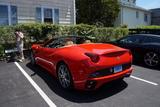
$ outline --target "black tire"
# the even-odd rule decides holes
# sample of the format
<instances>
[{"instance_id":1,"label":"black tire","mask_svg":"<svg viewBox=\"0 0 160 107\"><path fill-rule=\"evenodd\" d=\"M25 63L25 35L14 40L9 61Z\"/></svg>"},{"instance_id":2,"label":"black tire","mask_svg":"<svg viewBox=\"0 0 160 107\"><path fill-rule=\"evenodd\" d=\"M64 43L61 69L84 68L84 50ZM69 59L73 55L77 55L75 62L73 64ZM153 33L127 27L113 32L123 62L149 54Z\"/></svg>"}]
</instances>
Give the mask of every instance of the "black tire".
<instances>
[{"instance_id":1,"label":"black tire","mask_svg":"<svg viewBox=\"0 0 160 107\"><path fill-rule=\"evenodd\" d=\"M57 74L58 80L60 84L62 87L63 88L69 90L73 88L73 82L72 77L70 73L69 69L66 64L63 63L59 65L57 70Z\"/></svg>"},{"instance_id":2,"label":"black tire","mask_svg":"<svg viewBox=\"0 0 160 107\"><path fill-rule=\"evenodd\" d=\"M150 67L155 67L159 65L160 61L160 59L159 54L158 54L155 52L148 52L144 55L144 59L143 60L145 64L146 65Z\"/></svg>"},{"instance_id":3,"label":"black tire","mask_svg":"<svg viewBox=\"0 0 160 107\"><path fill-rule=\"evenodd\" d=\"M31 52L30 57L30 61L32 65L36 65L36 63L34 55L32 51Z\"/></svg>"}]
</instances>

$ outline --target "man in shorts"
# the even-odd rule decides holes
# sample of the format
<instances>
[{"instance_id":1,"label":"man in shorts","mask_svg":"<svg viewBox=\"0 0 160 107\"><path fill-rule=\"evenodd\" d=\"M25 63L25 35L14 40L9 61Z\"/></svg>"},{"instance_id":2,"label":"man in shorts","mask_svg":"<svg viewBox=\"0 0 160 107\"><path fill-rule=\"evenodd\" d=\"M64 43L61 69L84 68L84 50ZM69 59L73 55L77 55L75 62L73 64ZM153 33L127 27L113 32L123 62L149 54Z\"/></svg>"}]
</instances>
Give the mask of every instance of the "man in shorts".
<instances>
[{"instance_id":1,"label":"man in shorts","mask_svg":"<svg viewBox=\"0 0 160 107\"><path fill-rule=\"evenodd\" d=\"M19 56L19 61L22 62L23 62L24 58L23 50L24 40L23 42L24 36L24 35L20 30L16 30L15 32L16 38L16 43L17 49L20 55Z\"/></svg>"}]
</instances>

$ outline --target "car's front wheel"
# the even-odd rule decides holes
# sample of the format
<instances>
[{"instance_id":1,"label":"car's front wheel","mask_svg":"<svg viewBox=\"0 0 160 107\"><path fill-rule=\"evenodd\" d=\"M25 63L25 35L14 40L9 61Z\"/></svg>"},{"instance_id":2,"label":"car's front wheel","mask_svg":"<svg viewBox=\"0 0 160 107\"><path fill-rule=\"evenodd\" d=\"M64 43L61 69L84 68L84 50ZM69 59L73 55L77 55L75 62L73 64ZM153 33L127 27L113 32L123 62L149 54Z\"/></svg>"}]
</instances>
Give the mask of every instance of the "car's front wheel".
<instances>
[{"instance_id":1,"label":"car's front wheel","mask_svg":"<svg viewBox=\"0 0 160 107\"><path fill-rule=\"evenodd\" d=\"M160 58L158 54L154 52L147 52L144 56L144 62L147 66L152 67L153 67L157 66L160 62Z\"/></svg>"},{"instance_id":2,"label":"car's front wheel","mask_svg":"<svg viewBox=\"0 0 160 107\"><path fill-rule=\"evenodd\" d=\"M65 89L71 89L72 87L72 78L69 70L66 64L60 64L58 68L57 74L60 85Z\"/></svg>"}]
</instances>

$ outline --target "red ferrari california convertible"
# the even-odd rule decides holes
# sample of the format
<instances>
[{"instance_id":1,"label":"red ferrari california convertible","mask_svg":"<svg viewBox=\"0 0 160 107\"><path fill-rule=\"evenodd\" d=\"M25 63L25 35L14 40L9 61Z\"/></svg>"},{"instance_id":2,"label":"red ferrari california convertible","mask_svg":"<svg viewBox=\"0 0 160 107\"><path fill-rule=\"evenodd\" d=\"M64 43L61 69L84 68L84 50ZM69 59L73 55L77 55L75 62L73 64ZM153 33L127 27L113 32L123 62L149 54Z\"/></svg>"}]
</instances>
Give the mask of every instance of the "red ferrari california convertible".
<instances>
[{"instance_id":1,"label":"red ferrari california convertible","mask_svg":"<svg viewBox=\"0 0 160 107\"><path fill-rule=\"evenodd\" d=\"M96 43L91 43L91 42L87 37L73 36L69 36L67 37L60 37L54 38L43 44L33 44L32 47L31 57L31 61L32 65L37 64L44 68L50 73L57 78L60 84L63 88L68 89L74 88L80 90L94 90L106 83L115 80L121 80L125 77L129 77L131 75L132 71L132 66L131 68L132 60L132 55L130 51L110 44Z\"/></svg>"}]
</instances>

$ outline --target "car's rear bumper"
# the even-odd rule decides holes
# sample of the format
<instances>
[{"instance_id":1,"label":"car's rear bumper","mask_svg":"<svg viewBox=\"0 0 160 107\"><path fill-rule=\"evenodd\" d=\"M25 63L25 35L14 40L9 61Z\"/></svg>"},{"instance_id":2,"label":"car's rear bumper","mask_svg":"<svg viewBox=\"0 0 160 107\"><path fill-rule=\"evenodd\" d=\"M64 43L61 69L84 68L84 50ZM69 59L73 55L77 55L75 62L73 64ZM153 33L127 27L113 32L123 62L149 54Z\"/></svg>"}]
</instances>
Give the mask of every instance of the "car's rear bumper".
<instances>
[{"instance_id":1,"label":"car's rear bumper","mask_svg":"<svg viewBox=\"0 0 160 107\"><path fill-rule=\"evenodd\" d=\"M115 80L125 77L129 77L131 74L133 70L132 66L131 68L128 69L118 73L102 77L96 78L90 78L86 80L82 81L75 81L74 84L74 88L80 90L94 90L98 88L104 84L109 82Z\"/></svg>"}]
</instances>

